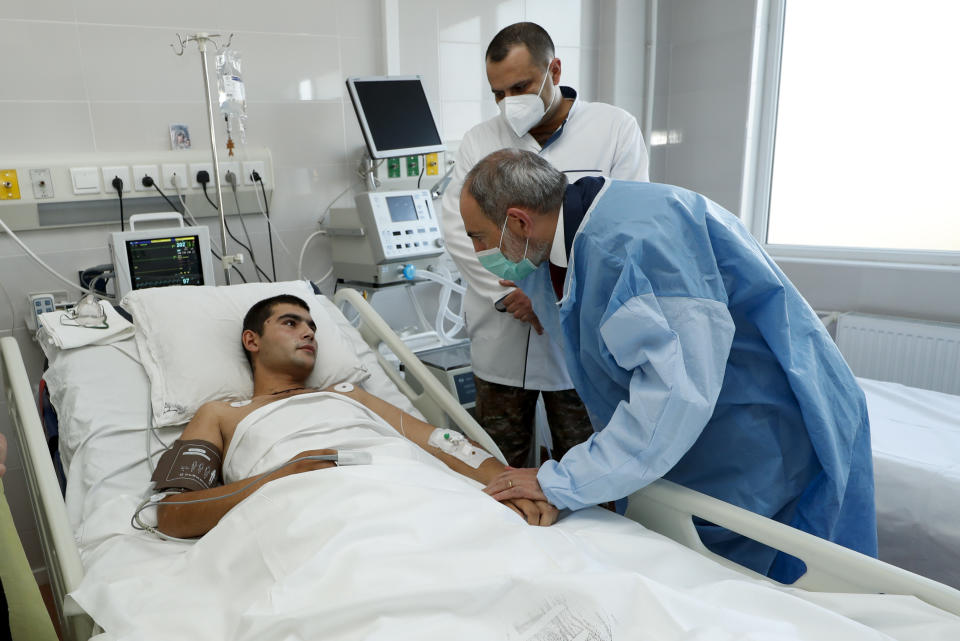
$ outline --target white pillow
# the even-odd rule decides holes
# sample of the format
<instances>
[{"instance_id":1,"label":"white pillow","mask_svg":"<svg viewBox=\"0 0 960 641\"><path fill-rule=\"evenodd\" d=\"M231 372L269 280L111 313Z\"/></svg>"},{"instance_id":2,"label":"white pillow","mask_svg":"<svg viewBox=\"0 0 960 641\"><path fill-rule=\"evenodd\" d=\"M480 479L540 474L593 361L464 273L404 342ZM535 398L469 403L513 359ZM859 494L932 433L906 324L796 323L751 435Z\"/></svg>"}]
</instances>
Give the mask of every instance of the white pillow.
<instances>
[{"instance_id":1,"label":"white pillow","mask_svg":"<svg viewBox=\"0 0 960 641\"><path fill-rule=\"evenodd\" d=\"M134 318L135 336L143 365L150 380L153 421L156 426L176 425L189 421L203 403L213 400L239 400L252 397L253 388L252 375L241 344L242 320L249 308L260 300L281 294L292 294L307 302L316 325L317 363L306 385L322 388L343 381L360 383L369 376L353 347L338 329L331 312L343 318L334 305L321 296L316 296L306 280L282 283L255 283L223 287L195 286L164 287L131 291L120 303Z\"/></svg>"}]
</instances>

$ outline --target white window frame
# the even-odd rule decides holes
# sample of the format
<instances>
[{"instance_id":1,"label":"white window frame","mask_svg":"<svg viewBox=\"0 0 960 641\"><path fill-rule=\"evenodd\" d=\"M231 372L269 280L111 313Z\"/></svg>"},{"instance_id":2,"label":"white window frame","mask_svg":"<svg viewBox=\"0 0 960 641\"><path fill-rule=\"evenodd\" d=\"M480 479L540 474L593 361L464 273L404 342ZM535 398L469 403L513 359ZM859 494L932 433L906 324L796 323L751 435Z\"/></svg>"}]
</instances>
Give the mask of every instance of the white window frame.
<instances>
[{"instance_id":1,"label":"white window frame","mask_svg":"<svg viewBox=\"0 0 960 641\"><path fill-rule=\"evenodd\" d=\"M922 251L770 244L767 241L781 66L786 0L757 0L751 75L751 90L747 123L747 135L741 198L743 220L754 236L773 258L799 259L804 261L856 263L864 265L877 264L931 265L960 268L960 252L948 251Z\"/></svg>"}]
</instances>

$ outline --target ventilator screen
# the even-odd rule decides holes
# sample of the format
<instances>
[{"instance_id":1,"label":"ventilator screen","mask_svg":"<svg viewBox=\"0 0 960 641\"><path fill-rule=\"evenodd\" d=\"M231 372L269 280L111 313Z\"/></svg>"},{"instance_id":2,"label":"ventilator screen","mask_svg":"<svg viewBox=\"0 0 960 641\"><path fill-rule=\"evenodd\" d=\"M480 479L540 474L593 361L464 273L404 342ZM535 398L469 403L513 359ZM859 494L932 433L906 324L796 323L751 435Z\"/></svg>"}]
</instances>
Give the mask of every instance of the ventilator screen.
<instances>
[{"instance_id":1,"label":"ventilator screen","mask_svg":"<svg viewBox=\"0 0 960 641\"><path fill-rule=\"evenodd\" d=\"M420 78L413 76L348 78L347 83L351 99L371 158L385 158L417 155L443 151L444 147Z\"/></svg>"}]
</instances>

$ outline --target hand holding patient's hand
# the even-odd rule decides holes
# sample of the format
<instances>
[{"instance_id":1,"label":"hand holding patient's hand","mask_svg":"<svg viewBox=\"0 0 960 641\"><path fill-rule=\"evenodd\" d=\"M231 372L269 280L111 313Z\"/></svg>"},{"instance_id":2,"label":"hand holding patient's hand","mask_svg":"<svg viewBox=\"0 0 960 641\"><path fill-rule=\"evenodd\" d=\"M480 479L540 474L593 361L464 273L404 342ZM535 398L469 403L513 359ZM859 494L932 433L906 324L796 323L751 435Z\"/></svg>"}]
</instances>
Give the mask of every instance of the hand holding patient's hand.
<instances>
[{"instance_id":1,"label":"hand holding patient's hand","mask_svg":"<svg viewBox=\"0 0 960 641\"><path fill-rule=\"evenodd\" d=\"M528 499L508 499L501 502L522 517L531 525L548 526L556 522L558 511L556 507L545 501L532 501Z\"/></svg>"},{"instance_id":2,"label":"hand holding patient's hand","mask_svg":"<svg viewBox=\"0 0 960 641\"><path fill-rule=\"evenodd\" d=\"M334 461L314 460L297 460L308 456L337 454L337 450L331 449L315 449L301 452L292 458L291 461L296 461L285 466L276 472L274 478L280 478L286 476L320 469L324 469L337 466Z\"/></svg>"},{"instance_id":3,"label":"hand holding patient's hand","mask_svg":"<svg viewBox=\"0 0 960 641\"><path fill-rule=\"evenodd\" d=\"M538 482L536 468L508 468L491 480L484 491L498 501L502 502L523 517L532 525L550 525L556 521L558 511L556 507L549 503Z\"/></svg>"}]
</instances>

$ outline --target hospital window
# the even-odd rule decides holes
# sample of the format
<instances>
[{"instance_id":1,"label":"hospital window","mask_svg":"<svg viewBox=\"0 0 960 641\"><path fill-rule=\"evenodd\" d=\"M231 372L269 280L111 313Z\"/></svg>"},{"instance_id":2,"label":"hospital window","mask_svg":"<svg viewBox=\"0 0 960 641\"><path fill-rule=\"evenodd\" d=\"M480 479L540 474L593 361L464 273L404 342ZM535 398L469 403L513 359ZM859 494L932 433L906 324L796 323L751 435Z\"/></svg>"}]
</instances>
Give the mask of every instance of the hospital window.
<instances>
[{"instance_id":1,"label":"hospital window","mask_svg":"<svg viewBox=\"0 0 960 641\"><path fill-rule=\"evenodd\" d=\"M776 97L766 236L769 245L960 252L960 190L955 188L960 174L960 86L958 74L960 3L953 0L788 0L778 8L783 19L778 93Z\"/></svg>"}]
</instances>

